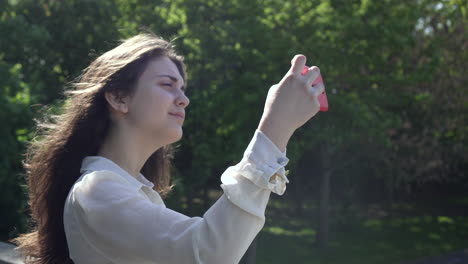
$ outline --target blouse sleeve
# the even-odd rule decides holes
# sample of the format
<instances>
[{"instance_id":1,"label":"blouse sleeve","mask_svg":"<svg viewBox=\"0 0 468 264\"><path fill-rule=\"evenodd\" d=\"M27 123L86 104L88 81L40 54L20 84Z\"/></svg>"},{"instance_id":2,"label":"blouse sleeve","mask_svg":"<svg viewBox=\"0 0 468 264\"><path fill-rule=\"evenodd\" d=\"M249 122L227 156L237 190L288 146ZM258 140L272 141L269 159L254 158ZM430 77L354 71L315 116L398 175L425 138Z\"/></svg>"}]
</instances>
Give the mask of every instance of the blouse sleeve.
<instances>
[{"instance_id":1,"label":"blouse sleeve","mask_svg":"<svg viewBox=\"0 0 468 264\"><path fill-rule=\"evenodd\" d=\"M287 181L283 166L289 161L267 137L257 130L240 163L227 169L221 177L224 193L202 217L189 217L167 208L163 205L154 204L126 183L123 178L110 171L96 171L87 175L75 185L72 191L72 209L81 233L94 249L114 263L202 263L206 264L225 263L238 263L255 237L264 225L265 220L264 213L271 191L281 194L284 192L284 185ZM272 179L272 175L277 175L277 179Z\"/></svg>"}]
</instances>

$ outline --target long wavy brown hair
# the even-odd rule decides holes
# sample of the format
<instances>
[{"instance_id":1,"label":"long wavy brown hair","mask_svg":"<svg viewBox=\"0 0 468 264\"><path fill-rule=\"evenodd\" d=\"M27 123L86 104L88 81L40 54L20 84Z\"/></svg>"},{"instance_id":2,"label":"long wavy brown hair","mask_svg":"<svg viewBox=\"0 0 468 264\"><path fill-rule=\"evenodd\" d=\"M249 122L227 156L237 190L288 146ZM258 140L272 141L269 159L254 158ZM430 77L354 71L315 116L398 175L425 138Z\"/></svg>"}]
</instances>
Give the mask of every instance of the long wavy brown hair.
<instances>
[{"instance_id":1,"label":"long wavy brown hair","mask_svg":"<svg viewBox=\"0 0 468 264\"><path fill-rule=\"evenodd\" d=\"M12 240L26 259L26 263L42 264L51 263L73 263L70 258L64 230L63 217L63 210L66 198L71 188L80 175L81 162L87 156L96 155L108 132L111 119L104 93L109 91L119 96L129 96L133 94L136 82L143 72L150 60L163 56L167 57L174 62L186 84L186 71L182 56L177 55L173 44L152 33L142 33L121 42L118 46L95 59L65 91L65 101L60 114L47 114L45 119L37 123L37 134L28 146L23 164L25 168L31 214L32 230ZM170 144L155 151L146 162L141 171L146 178L154 183L155 188L163 197L169 193L173 187L170 183L170 167L175 147Z\"/></svg>"}]
</instances>

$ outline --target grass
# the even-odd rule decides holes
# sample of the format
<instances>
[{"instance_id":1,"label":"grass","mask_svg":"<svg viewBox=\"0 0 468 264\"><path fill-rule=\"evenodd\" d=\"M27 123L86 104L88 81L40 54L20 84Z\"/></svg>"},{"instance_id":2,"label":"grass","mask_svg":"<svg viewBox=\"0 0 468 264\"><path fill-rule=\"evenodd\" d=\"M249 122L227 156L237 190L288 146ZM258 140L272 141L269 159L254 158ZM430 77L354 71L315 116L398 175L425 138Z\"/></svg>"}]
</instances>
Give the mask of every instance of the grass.
<instances>
[{"instance_id":1,"label":"grass","mask_svg":"<svg viewBox=\"0 0 468 264\"><path fill-rule=\"evenodd\" d=\"M267 222L262 232L258 235L257 246L257 263L262 264L288 263L327 264L364 264L368 263L393 264L429 256L434 256L453 251L461 250L468 247L468 216L424 215L417 215L413 214L375 218L370 217L349 218L344 228L342 224L331 224L330 233L330 241L328 249L320 249L315 246L316 231L313 227L314 220L292 218L276 215L267 216ZM413 208L411 205L406 208Z\"/></svg>"}]
</instances>

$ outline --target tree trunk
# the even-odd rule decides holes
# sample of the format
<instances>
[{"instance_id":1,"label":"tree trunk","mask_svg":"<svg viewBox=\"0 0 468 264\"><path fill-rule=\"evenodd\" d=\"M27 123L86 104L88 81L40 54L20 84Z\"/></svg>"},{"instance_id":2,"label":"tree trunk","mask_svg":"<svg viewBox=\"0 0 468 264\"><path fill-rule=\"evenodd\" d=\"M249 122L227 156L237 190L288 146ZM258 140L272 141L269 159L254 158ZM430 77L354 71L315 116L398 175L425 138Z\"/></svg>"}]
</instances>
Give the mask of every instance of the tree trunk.
<instances>
[{"instance_id":1,"label":"tree trunk","mask_svg":"<svg viewBox=\"0 0 468 264\"><path fill-rule=\"evenodd\" d=\"M329 218L328 220L329 212L330 186L330 172L323 172L321 176L320 192L319 211L319 218L317 238L316 245L320 248L325 248L328 246L329 236Z\"/></svg>"}]
</instances>

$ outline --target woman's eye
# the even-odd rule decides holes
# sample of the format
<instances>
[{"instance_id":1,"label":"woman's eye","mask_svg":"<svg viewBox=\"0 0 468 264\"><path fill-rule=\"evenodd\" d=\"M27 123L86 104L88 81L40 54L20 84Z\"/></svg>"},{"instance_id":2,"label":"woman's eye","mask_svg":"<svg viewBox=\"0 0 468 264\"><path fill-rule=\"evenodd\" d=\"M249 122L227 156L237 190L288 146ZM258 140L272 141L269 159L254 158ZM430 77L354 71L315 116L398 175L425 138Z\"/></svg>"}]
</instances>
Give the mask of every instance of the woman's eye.
<instances>
[{"instance_id":1,"label":"woman's eye","mask_svg":"<svg viewBox=\"0 0 468 264\"><path fill-rule=\"evenodd\" d=\"M172 88L173 86L173 84L171 83L164 83L160 85L165 86L167 86ZM185 88L181 87L181 89L185 94Z\"/></svg>"}]
</instances>

